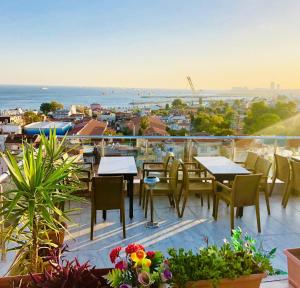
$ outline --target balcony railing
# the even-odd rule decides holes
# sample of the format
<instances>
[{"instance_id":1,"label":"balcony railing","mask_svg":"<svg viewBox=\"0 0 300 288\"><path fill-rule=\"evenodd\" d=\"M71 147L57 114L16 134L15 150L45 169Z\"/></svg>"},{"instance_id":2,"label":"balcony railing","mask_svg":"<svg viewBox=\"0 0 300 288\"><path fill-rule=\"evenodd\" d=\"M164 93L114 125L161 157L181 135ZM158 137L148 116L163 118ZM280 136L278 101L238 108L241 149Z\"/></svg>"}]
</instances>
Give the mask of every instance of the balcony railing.
<instances>
[{"instance_id":1,"label":"balcony railing","mask_svg":"<svg viewBox=\"0 0 300 288\"><path fill-rule=\"evenodd\" d=\"M172 151L176 158L180 158L190 162L194 156L225 156L235 161L243 161L246 157L247 151L254 151L260 155L272 161L274 152L286 156L291 156L300 155L300 136L101 136L97 135L87 136L82 136L76 135L74 136L66 136L70 147L76 146L74 153L82 154L84 159L89 162L97 162L97 157L108 156L135 156L137 167L141 169L143 161L160 161L168 152ZM0 183L6 182L9 176L5 173L0 176ZM4 166L1 171L5 171Z\"/></svg>"}]
</instances>

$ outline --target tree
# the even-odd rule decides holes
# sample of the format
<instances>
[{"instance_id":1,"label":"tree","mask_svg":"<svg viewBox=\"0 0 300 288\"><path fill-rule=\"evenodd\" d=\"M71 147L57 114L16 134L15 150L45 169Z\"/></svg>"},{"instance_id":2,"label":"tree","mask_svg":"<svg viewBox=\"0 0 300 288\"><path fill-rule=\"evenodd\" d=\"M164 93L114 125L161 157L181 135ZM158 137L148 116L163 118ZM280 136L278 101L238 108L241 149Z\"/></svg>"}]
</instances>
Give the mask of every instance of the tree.
<instances>
[{"instance_id":1,"label":"tree","mask_svg":"<svg viewBox=\"0 0 300 288\"><path fill-rule=\"evenodd\" d=\"M272 126L277 123L293 116L297 113L297 104L292 101L284 101L284 97L282 99L276 102L275 105L269 105L263 101L253 103L250 108L244 120L244 132L248 134L258 133L259 131L264 130L263 133L274 134L280 130L276 124L277 129L273 131L271 129L267 131L265 129Z\"/></svg>"},{"instance_id":2,"label":"tree","mask_svg":"<svg viewBox=\"0 0 300 288\"><path fill-rule=\"evenodd\" d=\"M165 109L168 110L170 109L170 105L168 103L165 105Z\"/></svg>"},{"instance_id":3,"label":"tree","mask_svg":"<svg viewBox=\"0 0 300 288\"><path fill-rule=\"evenodd\" d=\"M50 112L54 112L56 111L64 108L63 104L60 103L55 101L51 101L50 103L46 102L41 104L40 106L40 110L46 115Z\"/></svg>"},{"instance_id":4,"label":"tree","mask_svg":"<svg viewBox=\"0 0 300 288\"><path fill-rule=\"evenodd\" d=\"M41 114L37 114L31 111L28 111L23 114L23 118L25 125L27 125L34 122L38 122L43 121L43 116Z\"/></svg>"},{"instance_id":5,"label":"tree","mask_svg":"<svg viewBox=\"0 0 300 288\"><path fill-rule=\"evenodd\" d=\"M143 116L140 121L140 127L142 130L146 130L149 126L150 125L149 118L147 116Z\"/></svg>"},{"instance_id":6,"label":"tree","mask_svg":"<svg viewBox=\"0 0 300 288\"><path fill-rule=\"evenodd\" d=\"M179 108L183 108L187 106L186 102L185 104L181 99L175 99L174 101L173 99L172 106L172 107L176 109L177 107L177 109Z\"/></svg>"},{"instance_id":7,"label":"tree","mask_svg":"<svg viewBox=\"0 0 300 288\"><path fill-rule=\"evenodd\" d=\"M51 104L49 103L42 103L40 106L40 111L41 111L46 115L48 115L49 112L51 112Z\"/></svg>"},{"instance_id":8,"label":"tree","mask_svg":"<svg viewBox=\"0 0 300 288\"><path fill-rule=\"evenodd\" d=\"M51 101L50 103L51 107L51 111L54 112L56 111L64 108L63 104L60 103L55 101Z\"/></svg>"},{"instance_id":9,"label":"tree","mask_svg":"<svg viewBox=\"0 0 300 288\"><path fill-rule=\"evenodd\" d=\"M192 123L195 131L198 132L204 132L208 133L212 135L231 135L234 133L233 132L230 128L230 121L225 120L223 116L221 114L207 113L209 112L199 111L195 116Z\"/></svg>"}]
</instances>

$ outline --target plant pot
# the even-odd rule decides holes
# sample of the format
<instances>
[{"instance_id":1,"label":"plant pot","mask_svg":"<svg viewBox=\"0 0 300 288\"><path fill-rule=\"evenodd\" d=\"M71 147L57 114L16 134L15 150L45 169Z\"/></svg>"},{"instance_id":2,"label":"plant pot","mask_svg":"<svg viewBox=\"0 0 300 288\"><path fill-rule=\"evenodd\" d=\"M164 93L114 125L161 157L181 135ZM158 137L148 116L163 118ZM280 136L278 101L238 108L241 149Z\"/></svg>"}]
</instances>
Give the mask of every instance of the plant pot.
<instances>
[{"instance_id":1,"label":"plant pot","mask_svg":"<svg viewBox=\"0 0 300 288\"><path fill-rule=\"evenodd\" d=\"M3 288L11 288L15 287L22 288L27 288L27 285L32 282L31 281L32 279L30 275L18 275L14 276L9 276L1 277L0 280L0 287ZM111 269L105 268L107 269L95 269L95 276L99 277L101 282L101 287L109 287L109 286L103 276L107 275L112 269ZM39 276L43 274L39 273L38 274L34 274L35 276ZM18 285L22 284L21 285L21 286Z\"/></svg>"},{"instance_id":2,"label":"plant pot","mask_svg":"<svg viewBox=\"0 0 300 288\"><path fill-rule=\"evenodd\" d=\"M233 280L229 279L221 279L217 287L220 288L259 288L261 283L262 279L266 277L266 273L262 273L260 274L255 274L244 276L242 276L238 278ZM200 280L198 281L191 281L186 284L186 288L212 288L213 286L210 280Z\"/></svg>"},{"instance_id":3,"label":"plant pot","mask_svg":"<svg viewBox=\"0 0 300 288\"><path fill-rule=\"evenodd\" d=\"M26 288L27 286L31 281L32 277L28 274L29 275L23 275L9 276L5 276L0 278L0 287L3 288L10 288L15 287L22 288ZM36 275L42 275L40 274L33 274Z\"/></svg>"},{"instance_id":4,"label":"plant pot","mask_svg":"<svg viewBox=\"0 0 300 288\"><path fill-rule=\"evenodd\" d=\"M287 257L288 265L288 277L289 283L293 285L295 287L300 287L300 248L296 248L292 249L286 249L284 252L284 253Z\"/></svg>"}]
</instances>

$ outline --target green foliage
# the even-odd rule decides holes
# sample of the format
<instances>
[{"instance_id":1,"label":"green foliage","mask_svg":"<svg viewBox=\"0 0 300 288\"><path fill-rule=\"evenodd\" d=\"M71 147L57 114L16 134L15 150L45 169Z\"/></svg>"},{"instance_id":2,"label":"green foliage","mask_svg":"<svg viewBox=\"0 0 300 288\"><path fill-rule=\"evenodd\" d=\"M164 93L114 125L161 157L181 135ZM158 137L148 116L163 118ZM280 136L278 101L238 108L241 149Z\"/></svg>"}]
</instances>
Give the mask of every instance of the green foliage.
<instances>
[{"instance_id":1,"label":"green foliage","mask_svg":"<svg viewBox=\"0 0 300 288\"><path fill-rule=\"evenodd\" d=\"M214 245L201 248L198 253L194 253L190 250L186 252L183 248L178 250L173 249L169 249L170 259L169 257L170 268L173 275L174 283L183 288L188 281L211 280L214 287L217 287L219 280L224 278L231 279L235 279L241 276L260 273L273 273L273 269L270 260L274 256L276 249L266 253L260 249L256 248L256 241L247 235L243 236L241 229L233 230L233 234L230 242L225 241L221 248Z\"/></svg>"},{"instance_id":2,"label":"green foliage","mask_svg":"<svg viewBox=\"0 0 300 288\"><path fill-rule=\"evenodd\" d=\"M49 112L51 112L51 104L46 102L47 103L42 103L40 106L40 111L41 111L46 115L48 115Z\"/></svg>"},{"instance_id":3,"label":"green foliage","mask_svg":"<svg viewBox=\"0 0 300 288\"><path fill-rule=\"evenodd\" d=\"M248 111L247 116L244 120L244 129L245 133L250 134L256 133L261 131L264 134L276 134L276 130L280 126L276 125L275 129L270 129L270 131L266 131L265 129L274 125L285 119L289 118L293 116L297 113L297 103L290 101L288 101L284 98L282 98L276 102L275 105L268 105L265 101L261 101L253 103Z\"/></svg>"},{"instance_id":4,"label":"green foliage","mask_svg":"<svg viewBox=\"0 0 300 288\"><path fill-rule=\"evenodd\" d=\"M231 128L235 116L235 112L229 104L222 101L216 101L211 103L210 107L200 108L197 114L192 116L192 122L193 128L195 132L203 132L207 133L211 135L232 135L233 131Z\"/></svg>"},{"instance_id":5,"label":"green foliage","mask_svg":"<svg viewBox=\"0 0 300 288\"><path fill-rule=\"evenodd\" d=\"M55 101L51 101L50 103L46 102L41 104L40 106L40 110L46 115L50 112L54 112L60 109L63 109L64 108L63 104L60 103Z\"/></svg>"},{"instance_id":6,"label":"green foliage","mask_svg":"<svg viewBox=\"0 0 300 288\"><path fill-rule=\"evenodd\" d=\"M15 185L13 190L3 192L3 205L0 209L0 216L3 216L3 221L9 225L8 231L5 237L5 241L15 242L17 246L13 248L18 250L18 256L13 263L10 270L18 274L28 274L28 272L38 272L42 270L41 262L40 249L55 245L48 236L48 231L53 231L57 233L62 229L66 229L63 224L70 221L66 211L62 209L64 201L71 200L79 201L80 198L72 195L73 191L78 188L76 181L70 181L66 182L76 170L72 161L64 161L61 159L62 147L58 142L55 133L51 133L49 141L43 134L41 144L37 150L30 144L24 143L22 149L23 154L22 165L18 163L13 155L8 151L1 154L8 167L12 180Z\"/></svg>"},{"instance_id":7,"label":"green foliage","mask_svg":"<svg viewBox=\"0 0 300 288\"><path fill-rule=\"evenodd\" d=\"M179 130L175 130L169 129L167 127L167 131L170 135L171 136L184 136L189 134L189 132L185 129L183 128Z\"/></svg>"},{"instance_id":8,"label":"green foliage","mask_svg":"<svg viewBox=\"0 0 300 288\"><path fill-rule=\"evenodd\" d=\"M43 121L43 116L40 114L36 114L36 113L32 111L28 111L23 114L23 118L25 125L27 125L34 122L38 122Z\"/></svg>"},{"instance_id":9,"label":"green foliage","mask_svg":"<svg viewBox=\"0 0 300 288\"><path fill-rule=\"evenodd\" d=\"M145 130L146 129L148 128L150 124L149 119L149 117L147 116L143 116L142 118L141 116L140 125L141 129Z\"/></svg>"},{"instance_id":10,"label":"green foliage","mask_svg":"<svg viewBox=\"0 0 300 288\"><path fill-rule=\"evenodd\" d=\"M173 100L172 104L172 108L177 109L183 108L187 106L187 104L182 101L184 100L180 99L176 99L174 100Z\"/></svg>"}]
</instances>

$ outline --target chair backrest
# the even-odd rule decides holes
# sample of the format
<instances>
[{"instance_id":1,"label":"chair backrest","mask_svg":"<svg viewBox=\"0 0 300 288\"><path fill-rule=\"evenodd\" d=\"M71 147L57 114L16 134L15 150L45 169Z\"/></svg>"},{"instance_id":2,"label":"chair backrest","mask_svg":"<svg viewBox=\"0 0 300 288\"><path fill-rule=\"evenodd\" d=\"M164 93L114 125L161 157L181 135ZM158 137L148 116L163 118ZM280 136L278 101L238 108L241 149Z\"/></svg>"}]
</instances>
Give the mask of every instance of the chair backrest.
<instances>
[{"instance_id":1,"label":"chair backrest","mask_svg":"<svg viewBox=\"0 0 300 288\"><path fill-rule=\"evenodd\" d=\"M300 162L298 161L291 160L292 174L292 181L293 189L298 192L300 192Z\"/></svg>"},{"instance_id":2,"label":"chair backrest","mask_svg":"<svg viewBox=\"0 0 300 288\"><path fill-rule=\"evenodd\" d=\"M179 160L175 159L174 159L171 164L170 169L169 175L170 179L170 184L172 189L175 190L177 188L178 178L178 169L180 164Z\"/></svg>"},{"instance_id":3,"label":"chair backrest","mask_svg":"<svg viewBox=\"0 0 300 288\"><path fill-rule=\"evenodd\" d=\"M234 180L232 188L232 192L233 202L234 207L250 206L255 204L258 199L259 192L258 190L260 182L261 176L263 175L259 174L252 174L248 175L237 175Z\"/></svg>"},{"instance_id":4,"label":"chair backrest","mask_svg":"<svg viewBox=\"0 0 300 288\"><path fill-rule=\"evenodd\" d=\"M169 154L165 156L163 160L163 168L165 171L166 172L167 172L169 164L170 164L171 160L174 160L174 155L169 153L167 153Z\"/></svg>"},{"instance_id":5,"label":"chair backrest","mask_svg":"<svg viewBox=\"0 0 300 288\"><path fill-rule=\"evenodd\" d=\"M286 182L290 180L290 167L289 158L276 154L273 156L275 157L276 173L276 178L277 178L282 181Z\"/></svg>"},{"instance_id":6,"label":"chair backrest","mask_svg":"<svg viewBox=\"0 0 300 288\"><path fill-rule=\"evenodd\" d=\"M262 174L262 175L265 179L267 182L267 177L269 176L269 172L272 164L271 162L267 160L262 157L258 157L258 158L255 165L254 173L257 174Z\"/></svg>"},{"instance_id":7,"label":"chair backrest","mask_svg":"<svg viewBox=\"0 0 300 288\"><path fill-rule=\"evenodd\" d=\"M258 158L258 155L256 153L252 152L248 152L247 155L247 157L245 161L245 168L247 169L251 169L251 170L255 169L256 162Z\"/></svg>"},{"instance_id":8,"label":"chair backrest","mask_svg":"<svg viewBox=\"0 0 300 288\"><path fill-rule=\"evenodd\" d=\"M91 200L96 210L103 210L120 209L122 204L124 200L123 185L123 176L96 176L98 177L93 177L92 182L92 195Z\"/></svg>"}]
</instances>

